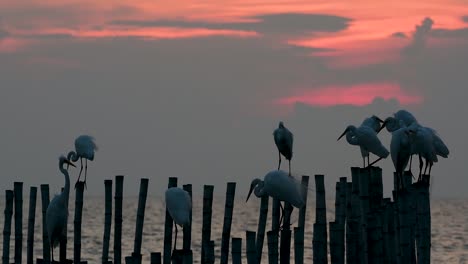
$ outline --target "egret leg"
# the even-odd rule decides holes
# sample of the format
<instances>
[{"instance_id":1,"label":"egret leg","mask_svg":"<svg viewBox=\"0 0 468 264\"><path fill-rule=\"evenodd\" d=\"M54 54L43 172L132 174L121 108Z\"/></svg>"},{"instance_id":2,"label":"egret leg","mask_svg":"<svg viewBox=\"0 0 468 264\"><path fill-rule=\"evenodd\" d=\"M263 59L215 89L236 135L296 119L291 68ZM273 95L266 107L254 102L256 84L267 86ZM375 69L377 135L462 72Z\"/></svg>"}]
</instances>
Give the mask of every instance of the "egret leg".
<instances>
[{"instance_id":1,"label":"egret leg","mask_svg":"<svg viewBox=\"0 0 468 264\"><path fill-rule=\"evenodd\" d=\"M420 153L419 156L419 170L420 168L419 174L418 181L420 181L422 177L422 173L423 161Z\"/></svg>"},{"instance_id":2,"label":"egret leg","mask_svg":"<svg viewBox=\"0 0 468 264\"><path fill-rule=\"evenodd\" d=\"M410 160L409 167L409 171L411 171L412 163L412 156L414 155L410 155Z\"/></svg>"},{"instance_id":3,"label":"egret leg","mask_svg":"<svg viewBox=\"0 0 468 264\"><path fill-rule=\"evenodd\" d=\"M54 257L53 254L54 250L52 245L50 246L51 250L51 263L55 262L54 261Z\"/></svg>"},{"instance_id":4,"label":"egret leg","mask_svg":"<svg viewBox=\"0 0 468 264\"><path fill-rule=\"evenodd\" d=\"M291 160L289 160L289 176L291 176Z\"/></svg>"},{"instance_id":5,"label":"egret leg","mask_svg":"<svg viewBox=\"0 0 468 264\"><path fill-rule=\"evenodd\" d=\"M367 162L369 166L370 163L370 155L367 156Z\"/></svg>"},{"instance_id":6,"label":"egret leg","mask_svg":"<svg viewBox=\"0 0 468 264\"><path fill-rule=\"evenodd\" d=\"M174 223L175 227L175 235L174 246L173 251L177 250L176 249L177 239L178 230L177 225L178 224Z\"/></svg>"},{"instance_id":7,"label":"egret leg","mask_svg":"<svg viewBox=\"0 0 468 264\"><path fill-rule=\"evenodd\" d=\"M81 165L79 176L75 185L75 190L76 188L76 186L80 179L81 173L82 175L83 166L82 157L80 157L80 161Z\"/></svg>"},{"instance_id":8,"label":"egret leg","mask_svg":"<svg viewBox=\"0 0 468 264\"><path fill-rule=\"evenodd\" d=\"M369 168L376 163L382 159L382 157L379 157L379 158L370 164L368 165L368 169Z\"/></svg>"},{"instance_id":9,"label":"egret leg","mask_svg":"<svg viewBox=\"0 0 468 264\"><path fill-rule=\"evenodd\" d=\"M279 156L279 159L278 170L280 170L281 160L281 156L280 152L278 152Z\"/></svg>"},{"instance_id":10,"label":"egret leg","mask_svg":"<svg viewBox=\"0 0 468 264\"><path fill-rule=\"evenodd\" d=\"M365 158L364 156L363 158L363 168L365 168L366 167Z\"/></svg>"},{"instance_id":11,"label":"egret leg","mask_svg":"<svg viewBox=\"0 0 468 264\"><path fill-rule=\"evenodd\" d=\"M433 164L433 162L431 162L429 166L429 171L428 175L430 176L431 175L431 171Z\"/></svg>"},{"instance_id":12,"label":"egret leg","mask_svg":"<svg viewBox=\"0 0 468 264\"><path fill-rule=\"evenodd\" d=\"M429 163L426 159L426 162L424 170L424 175L426 175L427 170L428 166L428 162Z\"/></svg>"},{"instance_id":13,"label":"egret leg","mask_svg":"<svg viewBox=\"0 0 468 264\"><path fill-rule=\"evenodd\" d=\"M87 188L86 185L87 171L87 159L85 159L85 175L84 184L85 188Z\"/></svg>"}]
</instances>

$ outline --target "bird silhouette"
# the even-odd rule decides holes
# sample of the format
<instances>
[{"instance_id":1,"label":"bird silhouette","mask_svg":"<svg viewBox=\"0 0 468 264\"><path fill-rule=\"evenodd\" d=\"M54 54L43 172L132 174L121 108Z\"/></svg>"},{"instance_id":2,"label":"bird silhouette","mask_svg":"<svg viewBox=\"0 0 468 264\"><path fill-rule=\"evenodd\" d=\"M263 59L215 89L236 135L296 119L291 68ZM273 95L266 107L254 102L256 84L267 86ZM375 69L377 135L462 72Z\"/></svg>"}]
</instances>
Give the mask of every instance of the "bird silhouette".
<instances>
[{"instance_id":1,"label":"bird silhouette","mask_svg":"<svg viewBox=\"0 0 468 264\"><path fill-rule=\"evenodd\" d=\"M293 134L285 127L283 122L279 122L278 128L274 130L273 137L274 135L274 141L278 149L279 161L278 166L278 170L280 170L281 162L281 155L283 155L289 162L289 175L291 175L291 162L293 151L292 153L293 143Z\"/></svg>"},{"instance_id":2,"label":"bird silhouette","mask_svg":"<svg viewBox=\"0 0 468 264\"><path fill-rule=\"evenodd\" d=\"M412 140L413 139L410 135L414 133L414 131L406 127L402 127L392 132L392 137L390 147L390 151L392 160L396 171L397 177L397 186L401 188L405 188L403 180L403 172L407 165L412 154L412 147L413 149Z\"/></svg>"},{"instance_id":3,"label":"bird silhouette","mask_svg":"<svg viewBox=\"0 0 468 264\"><path fill-rule=\"evenodd\" d=\"M247 202L253 192L257 197L261 197L266 195L279 200L280 201L288 202L293 206L297 208L302 208L305 204L303 197L303 186L297 181L287 173L281 170L277 170L266 173L263 180L258 178L254 179L251 183L249 192L246 201ZM281 205L282 216L281 219L283 219L284 213L284 209ZM280 223L282 222L280 219Z\"/></svg>"},{"instance_id":4,"label":"bird silhouette","mask_svg":"<svg viewBox=\"0 0 468 264\"><path fill-rule=\"evenodd\" d=\"M46 222L47 232L51 249L52 263L54 258L53 255L54 248L59 244L59 242L66 238L66 228L68 216L68 205L70 185L70 180L69 175L67 169L64 168L64 164L70 165L74 167L76 166L62 155L59 159L59 169L65 177L65 185L62 193L55 196L49 204L46 211Z\"/></svg>"},{"instance_id":5,"label":"bird silhouette","mask_svg":"<svg viewBox=\"0 0 468 264\"><path fill-rule=\"evenodd\" d=\"M350 125L345 130L339 137L337 140L340 140L346 134L346 139L349 144L354 145L360 146L361 152L363 158L364 168L365 166L365 157L369 157L369 156L369 152L374 154L378 156L379 158L371 164L369 164L369 158L368 159L368 167L374 164L383 158L388 157L389 151L383 146L381 142L377 136L375 129L364 125L357 127Z\"/></svg>"},{"instance_id":6,"label":"bird silhouette","mask_svg":"<svg viewBox=\"0 0 468 264\"><path fill-rule=\"evenodd\" d=\"M172 187L167 189L165 193L166 207L174 222L175 227L175 231L174 250L176 249L177 237L178 230L177 225L179 225L184 228L186 226L190 225L190 216L192 205L191 197L188 192L180 188L176 187Z\"/></svg>"},{"instance_id":7,"label":"bird silhouette","mask_svg":"<svg viewBox=\"0 0 468 264\"><path fill-rule=\"evenodd\" d=\"M82 173L83 167L83 157L85 160L85 176L84 183L86 187L87 169L87 160L93 161L95 153L98 149L98 148L93 137L88 135L81 135L75 139L75 151L70 151L67 156L68 159L74 162L78 161L80 159L81 166L79 176L76 183L79 182Z\"/></svg>"}]
</instances>

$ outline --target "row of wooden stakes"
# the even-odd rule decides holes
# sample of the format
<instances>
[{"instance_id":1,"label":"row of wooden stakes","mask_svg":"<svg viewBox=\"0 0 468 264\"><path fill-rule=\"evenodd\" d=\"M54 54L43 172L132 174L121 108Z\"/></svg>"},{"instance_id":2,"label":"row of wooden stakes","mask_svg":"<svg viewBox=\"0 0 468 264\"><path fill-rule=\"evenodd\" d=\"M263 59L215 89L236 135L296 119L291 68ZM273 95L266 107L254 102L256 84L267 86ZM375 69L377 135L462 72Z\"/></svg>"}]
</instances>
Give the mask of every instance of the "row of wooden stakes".
<instances>
[{"instance_id":1,"label":"row of wooden stakes","mask_svg":"<svg viewBox=\"0 0 468 264\"><path fill-rule=\"evenodd\" d=\"M379 167L364 168L351 168L352 182L347 182L347 178L343 177L336 183L335 220L327 225L324 175L315 175L316 206L312 245L313 253L313 263L328 263L329 254L332 263L430 263L430 209L428 176L422 182L411 184L411 173L405 173L406 189L393 192L393 201L389 198L383 198L382 171ZM292 206L286 203L282 229L280 226L280 201L273 199L271 230L266 233L269 264L289 264L291 260L291 241L292 235L294 240L294 264L304 263L304 234L306 222L306 206L300 209L297 227L290 229ZM123 176L115 176L114 212L114 229L113 262L109 260L109 248L112 218L112 180L105 180L105 214L102 255L102 263L122 264L122 224ZM6 196L2 264L9 263L11 225L14 208L15 233L14 263L22 263L23 232L22 227L23 182L14 182L14 190L6 190ZM230 181L227 185L221 247L220 264L227 264L231 254L232 262L236 264L242 263L242 238L231 237L231 228L235 197L236 183ZM166 209L163 251L151 253L151 263L193 263L193 257L191 235L191 226L183 228L183 249L172 252L172 219ZM204 185L203 194L203 209L201 250L200 263L215 263L215 243L211 236L212 208L214 185ZM269 197L261 197L260 204L258 227L257 231L246 231L246 257L249 264L261 263L269 205ZM67 244L64 240L60 245L60 263L88 263L81 260L81 226L84 191L84 185L80 183L76 187L74 222L73 260L68 260L66 254ZM124 258L127 264L142 263L141 249L143 238L143 228L149 179L142 178L140 184L133 252ZM37 187L30 188L27 242L27 264L34 264L34 231ZM49 200L49 185L42 184L41 189L43 229L43 257L37 259L37 263L50 263L50 248L46 230L45 215ZM301 183L304 187L304 200L307 201L307 193L309 182L309 176L302 176ZM168 188L177 186L177 178L171 177L168 184ZM183 189L192 194L192 184L183 185Z\"/></svg>"}]
</instances>

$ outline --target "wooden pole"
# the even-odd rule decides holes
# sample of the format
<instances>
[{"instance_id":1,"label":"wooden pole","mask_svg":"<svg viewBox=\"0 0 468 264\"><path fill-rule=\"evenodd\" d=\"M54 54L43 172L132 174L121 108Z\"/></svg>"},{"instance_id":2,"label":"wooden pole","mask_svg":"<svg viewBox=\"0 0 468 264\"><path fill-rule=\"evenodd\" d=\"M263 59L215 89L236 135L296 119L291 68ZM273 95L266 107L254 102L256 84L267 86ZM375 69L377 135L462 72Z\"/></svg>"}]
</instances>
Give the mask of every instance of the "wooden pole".
<instances>
[{"instance_id":1,"label":"wooden pole","mask_svg":"<svg viewBox=\"0 0 468 264\"><path fill-rule=\"evenodd\" d=\"M382 169L379 167L370 167L369 191L369 205L370 211L374 211L380 208L382 204L383 198L383 190L382 173Z\"/></svg>"},{"instance_id":2,"label":"wooden pole","mask_svg":"<svg viewBox=\"0 0 468 264\"><path fill-rule=\"evenodd\" d=\"M241 264L242 262L242 238L238 238L234 237L232 239L232 246L231 244L232 250L232 264Z\"/></svg>"},{"instance_id":3,"label":"wooden pole","mask_svg":"<svg viewBox=\"0 0 468 264\"><path fill-rule=\"evenodd\" d=\"M398 199L398 195L396 190L392 191L392 194L394 201L392 204L392 209L394 228L394 244L396 259L396 263L398 264L402 264L400 260L401 260L400 241L400 223L399 218Z\"/></svg>"},{"instance_id":4,"label":"wooden pole","mask_svg":"<svg viewBox=\"0 0 468 264\"><path fill-rule=\"evenodd\" d=\"M403 189L398 192L398 197L397 202L399 218L400 228L399 236L400 240L399 244L400 250L400 263L410 263L411 259L410 235L409 212L409 202L410 194L407 189Z\"/></svg>"},{"instance_id":5,"label":"wooden pole","mask_svg":"<svg viewBox=\"0 0 468 264\"><path fill-rule=\"evenodd\" d=\"M246 231L246 247L247 263L250 264L257 264L256 247L255 243L256 237L256 233L252 231Z\"/></svg>"},{"instance_id":6,"label":"wooden pole","mask_svg":"<svg viewBox=\"0 0 468 264\"><path fill-rule=\"evenodd\" d=\"M202 240L201 259L201 263L205 263L205 246L210 246L211 232L212 210L213 196L214 186L212 185L204 185L203 203L203 207L202 211L203 215L202 226Z\"/></svg>"},{"instance_id":7,"label":"wooden pole","mask_svg":"<svg viewBox=\"0 0 468 264\"><path fill-rule=\"evenodd\" d=\"M327 231L326 208L325 192L324 181L324 175L315 175L316 193L316 218L313 229L313 242L312 240L313 248L313 263L316 264L328 263L327 248Z\"/></svg>"},{"instance_id":8,"label":"wooden pole","mask_svg":"<svg viewBox=\"0 0 468 264\"><path fill-rule=\"evenodd\" d=\"M172 236L173 220L168 211L167 206L166 207L165 221L164 234L164 239L163 258L163 262L164 264L168 264L171 262L172 250ZM168 186L168 188L175 187L177 187L177 178L175 177L169 177Z\"/></svg>"},{"instance_id":9,"label":"wooden pole","mask_svg":"<svg viewBox=\"0 0 468 264\"><path fill-rule=\"evenodd\" d=\"M35 219L36 203L37 191L37 187L30 187L30 197L29 204L28 225L27 246L27 264L33 264L34 262L34 233Z\"/></svg>"},{"instance_id":10,"label":"wooden pole","mask_svg":"<svg viewBox=\"0 0 468 264\"><path fill-rule=\"evenodd\" d=\"M190 223L188 226L184 226L183 231L183 249L185 253L191 251L191 237L192 217L192 211L193 209L191 208L189 219L190 219ZM183 189L189 193L192 202L192 185L190 184L185 184L184 186L183 184Z\"/></svg>"},{"instance_id":11,"label":"wooden pole","mask_svg":"<svg viewBox=\"0 0 468 264\"><path fill-rule=\"evenodd\" d=\"M384 257L383 263L385 264L396 263L395 240L394 222L393 211L393 206L390 198L384 198L383 218L382 216L383 224L382 230L383 242L383 259Z\"/></svg>"},{"instance_id":12,"label":"wooden pole","mask_svg":"<svg viewBox=\"0 0 468 264\"><path fill-rule=\"evenodd\" d=\"M83 204L84 186L84 182L77 182L75 186L76 192L75 204L74 227L74 263L81 263L81 234L82 212Z\"/></svg>"},{"instance_id":13,"label":"wooden pole","mask_svg":"<svg viewBox=\"0 0 468 264\"><path fill-rule=\"evenodd\" d=\"M147 197L148 186L149 180L146 178L142 178L140 181L139 199L138 203L136 223L134 243L134 249L132 255L135 263L141 263L141 257L142 259L141 250L143 232L143 229L145 213L145 209Z\"/></svg>"},{"instance_id":14,"label":"wooden pole","mask_svg":"<svg viewBox=\"0 0 468 264\"><path fill-rule=\"evenodd\" d=\"M105 190L105 216L104 225L103 244L102 259L102 263L104 264L108 262L109 254L109 246L111 229L112 219L112 180L104 180Z\"/></svg>"},{"instance_id":15,"label":"wooden pole","mask_svg":"<svg viewBox=\"0 0 468 264\"><path fill-rule=\"evenodd\" d=\"M115 194L114 201L115 205L114 228L114 264L121 264L122 258L121 246L122 234L122 224L123 220L122 215L123 193L123 186L124 176L120 175L115 177L115 183L116 181L115 190Z\"/></svg>"},{"instance_id":16,"label":"wooden pole","mask_svg":"<svg viewBox=\"0 0 468 264\"><path fill-rule=\"evenodd\" d=\"M290 218L293 208L291 204L286 202L284 202L284 207L283 226L281 231L280 242L280 263L283 264L289 264L290 262L290 255L291 241Z\"/></svg>"},{"instance_id":17,"label":"wooden pole","mask_svg":"<svg viewBox=\"0 0 468 264\"><path fill-rule=\"evenodd\" d=\"M361 218L360 222L361 228L361 237L362 237L360 246L359 246L362 256L361 260L363 264L368 264L368 258L367 235L367 215L370 211L369 190L369 186L371 170L370 168L361 168L359 174L359 194L361 214Z\"/></svg>"},{"instance_id":18,"label":"wooden pole","mask_svg":"<svg viewBox=\"0 0 468 264\"><path fill-rule=\"evenodd\" d=\"M41 184L40 188L41 188L42 213L42 228L43 256L43 260L47 263L51 262L50 261L50 255L51 251L50 248L48 235L47 230L46 217L46 213L49 203L49 185L47 184Z\"/></svg>"},{"instance_id":19,"label":"wooden pole","mask_svg":"<svg viewBox=\"0 0 468 264\"><path fill-rule=\"evenodd\" d=\"M278 232L274 230L267 232L268 252L268 263L271 264L277 264L278 262Z\"/></svg>"},{"instance_id":20,"label":"wooden pole","mask_svg":"<svg viewBox=\"0 0 468 264\"><path fill-rule=\"evenodd\" d=\"M356 209L359 204L356 204L357 200L357 195L353 193L353 188L355 184L354 182L348 182L346 190L346 246L346 259L348 264L354 263L358 263L357 258L357 253L358 247L357 249L358 235L358 223L356 213Z\"/></svg>"},{"instance_id":21,"label":"wooden pole","mask_svg":"<svg viewBox=\"0 0 468 264\"><path fill-rule=\"evenodd\" d=\"M229 250L230 235L231 229L234 203L236 184L235 182L228 182L227 185L225 208L223 228L221 244L221 257L220 264L228 264ZM254 240L254 247L255 245L255 238Z\"/></svg>"},{"instance_id":22,"label":"wooden pole","mask_svg":"<svg viewBox=\"0 0 468 264\"><path fill-rule=\"evenodd\" d=\"M368 213L367 221L368 227L368 233L367 231L368 239L368 254L369 252L368 259L369 263L383 263L383 250L381 226L378 222L380 220L376 213Z\"/></svg>"},{"instance_id":23,"label":"wooden pole","mask_svg":"<svg viewBox=\"0 0 468 264\"><path fill-rule=\"evenodd\" d=\"M159 252L152 252L150 256L151 257L150 259L150 263L153 264L161 264L161 253Z\"/></svg>"},{"instance_id":24,"label":"wooden pole","mask_svg":"<svg viewBox=\"0 0 468 264\"><path fill-rule=\"evenodd\" d=\"M343 263L340 259L339 247L338 245L339 235L337 231L338 225L340 225L336 222L329 222L329 227L330 245L330 255L331 263L334 264Z\"/></svg>"},{"instance_id":25,"label":"wooden pole","mask_svg":"<svg viewBox=\"0 0 468 264\"><path fill-rule=\"evenodd\" d=\"M215 249L215 244L213 240L211 240L207 242L205 246L206 250L206 254L205 258L207 258L201 263L212 264L215 262L215 253L214 247Z\"/></svg>"},{"instance_id":26,"label":"wooden pole","mask_svg":"<svg viewBox=\"0 0 468 264\"><path fill-rule=\"evenodd\" d=\"M304 243L305 221L306 213L308 194L309 176L303 174L301 181L303 198L304 202L304 206L299 210L298 229L294 229L294 237L295 263L298 264L303 263L304 255Z\"/></svg>"},{"instance_id":27,"label":"wooden pole","mask_svg":"<svg viewBox=\"0 0 468 264\"><path fill-rule=\"evenodd\" d=\"M6 199L4 215L5 215L3 234L3 248L2 263L5 264L9 264L10 241L11 229L11 224L13 212L13 206L14 192L11 190L6 190L5 193L5 201Z\"/></svg>"},{"instance_id":28,"label":"wooden pole","mask_svg":"<svg viewBox=\"0 0 468 264\"><path fill-rule=\"evenodd\" d=\"M275 230L275 231L279 232L280 226L279 219L280 221L280 204L281 202L277 199L273 198L272 207L272 223L271 230Z\"/></svg>"},{"instance_id":29,"label":"wooden pole","mask_svg":"<svg viewBox=\"0 0 468 264\"><path fill-rule=\"evenodd\" d=\"M427 175L423 175L423 179L422 183L418 187L418 222L420 238L420 242L418 258L418 262L423 264L430 263L431 243L431 215L430 204L429 187L430 177Z\"/></svg>"},{"instance_id":30,"label":"wooden pole","mask_svg":"<svg viewBox=\"0 0 468 264\"><path fill-rule=\"evenodd\" d=\"M23 220L22 222L23 199L23 182L14 182L14 205L15 227L15 253L14 258L16 264L22 264L22 238L23 240L22 226Z\"/></svg>"},{"instance_id":31,"label":"wooden pole","mask_svg":"<svg viewBox=\"0 0 468 264\"><path fill-rule=\"evenodd\" d=\"M269 198L269 196L263 196L262 198L261 196L261 201L259 215L259 219L257 233L256 247L257 253L257 259L258 263L261 263L262 254L263 250L263 246L265 234L267 218L268 214Z\"/></svg>"}]
</instances>

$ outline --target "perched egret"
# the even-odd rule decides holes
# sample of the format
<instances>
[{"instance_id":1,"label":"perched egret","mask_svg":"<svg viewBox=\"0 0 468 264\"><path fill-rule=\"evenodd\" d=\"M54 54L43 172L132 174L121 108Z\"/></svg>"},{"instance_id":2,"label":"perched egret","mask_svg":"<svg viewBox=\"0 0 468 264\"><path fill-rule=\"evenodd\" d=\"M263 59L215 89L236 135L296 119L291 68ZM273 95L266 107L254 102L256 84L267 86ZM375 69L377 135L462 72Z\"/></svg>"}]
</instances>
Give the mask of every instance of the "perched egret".
<instances>
[{"instance_id":1,"label":"perched egret","mask_svg":"<svg viewBox=\"0 0 468 264\"><path fill-rule=\"evenodd\" d=\"M53 262L53 254L54 248L58 245L60 241L66 237L66 229L68 214L68 201L70 185L70 180L69 175L67 170L63 167L65 163L74 167L76 166L71 163L68 159L63 156L60 156L59 161L59 169L65 177L65 184L63 192L60 194L55 196L49 204L47 208L46 215L46 224L49 241L51 248L51 252L52 260Z\"/></svg>"},{"instance_id":2,"label":"perched egret","mask_svg":"<svg viewBox=\"0 0 468 264\"><path fill-rule=\"evenodd\" d=\"M389 152L382 144L377 135L376 131L372 128L367 126L363 126L357 127L350 125L345 130L339 137L337 140L340 140L346 134L346 139L349 144L354 145L360 146L361 150L361 154L363 158L364 166L365 168L365 157L368 157L368 166L374 164L383 158L388 158ZM374 154L378 156L379 158L371 164L369 164L369 152Z\"/></svg>"},{"instance_id":3,"label":"perched egret","mask_svg":"<svg viewBox=\"0 0 468 264\"><path fill-rule=\"evenodd\" d=\"M248 195L246 201L247 202L253 192L257 197L261 197L266 195L279 200L280 201L288 202L293 206L297 208L302 208L305 204L303 197L303 192L302 185L292 177L285 172L281 170L276 170L270 172L265 175L263 180L257 178L252 181ZM284 209L282 206L282 214L284 217Z\"/></svg>"},{"instance_id":4,"label":"perched egret","mask_svg":"<svg viewBox=\"0 0 468 264\"><path fill-rule=\"evenodd\" d=\"M402 120L405 126L408 126L412 124L413 123L417 123L417 121L415 117L408 111L403 109L401 110L400 110L395 113L394 112L394 117L399 120Z\"/></svg>"},{"instance_id":5,"label":"perched egret","mask_svg":"<svg viewBox=\"0 0 468 264\"><path fill-rule=\"evenodd\" d=\"M75 151L70 151L67 156L68 159L74 162L78 161L80 158L81 166L79 176L77 180L77 184L80 179L83 168L83 157L85 160L85 176L84 183L86 187L87 167L87 160L93 161L95 152L98 148L93 137L88 135L81 135L75 139Z\"/></svg>"},{"instance_id":6,"label":"perched egret","mask_svg":"<svg viewBox=\"0 0 468 264\"><path fill-rule=\"evenodd\" d=\"M366 126L370 127L375 130L374 131L378 132L379 131L381 127L381 123L385 122L384 121L378 117L374 115L372 116L367 118L362 122L361 126Z\"/></svg>"},{"instance_id":7,"label":"perched egret","mask_svg":"<svg viewBox=\"0 0 468 264\"><path fill-rule=\"evenodd\" d=\"M434 139L432 130L428 128L421 126L416 123L413 124L407 127L416 132L411 135L413 144L412 153L418 154L420 163L419 168L420 169L418 181L422 180L422 171L423 163L422 158L424 158L426 162L424 172L425 175L429 164L429 175L434 162L438 162L437 154L434 145Z\"/></svg>"},{"instance_id":8,"label":"perched egret","mask_svg":"<svg viewBox=\"0 0 468 264\"><path fill-rule=\"evenodd\" d=\"M406 127L402 127L393 132L392 133L392 137L390 146L390 150L391 156L396 172L397 176L397 180L398 186L404 188L403 183L403 172L407 165L412 154L412 137L409 135L415 132Z\"/></svg>"},{"instance_id":9,"label":"perched egret","mask_svg":"<svg viewBox=\"0 0 468 264\"><path fill-rule=\"evenodd\" d=\"M284 126L283 122L279 122L279 126L278 127L274 132L273 134L275 143L278 149L279 159L278 170L280 170L281 160L281 155L283 155L289 162L289 175L291 175L291 160L292 156L293 138L293 134Z\"/></svg>"},{"instance_id":10,"label":"perched egret","mask_svg":"<svg viewBox=\"0 0 468 264\"><path fill-rule=\"evenodd\" d=\"M175 231L174 250L176 249L176 245L177 237L178 230L177 225L184 227L190 225L190 214L192 206L191 198L188 192L180 188L176 187L172 187L167 189L165 193L166 207L174 222L175 227Z\"/></svg>"}]
</instances>

